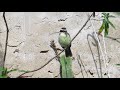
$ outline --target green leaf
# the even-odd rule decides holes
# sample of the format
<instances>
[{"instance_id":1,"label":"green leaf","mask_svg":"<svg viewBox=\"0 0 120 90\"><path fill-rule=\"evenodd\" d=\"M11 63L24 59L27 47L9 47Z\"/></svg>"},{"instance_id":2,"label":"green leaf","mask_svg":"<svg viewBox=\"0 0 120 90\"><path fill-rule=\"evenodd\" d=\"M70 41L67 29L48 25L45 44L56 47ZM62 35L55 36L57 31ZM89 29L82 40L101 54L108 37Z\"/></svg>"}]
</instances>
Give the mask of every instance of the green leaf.
<instances>
[{"instance_id":1,"label":"green leaf","mask_svg":"<svg viewBox=\"0 0 120 90\"><path fill-rule=\"evenodd\" d=\"M61 69L62 71L61 70L62 78L74 78L72 70L72 61L71 57L65 57L65 55L62 55L60 58Z\"/></svg>"},{"instance_id":2,"label":"green leaf","mask_svg":"<svg viewBox=\"0 0 120 90\"><path fill-rule=\"evenodd\" d=\"M104 22L100 28L98 33L100 34L104 29Z\"/></svg>"},{"instance_id":3,"label":"green leaf","mask_svg":"<svg viewBox=\"0 0 120 90\"><path fill-rule=\"evenodd\" d=\"M6 75L0 75L0 78L8 78L8 76Z\"/></svg>"},{"instance_id":4,"label":"green leaf","mask_svg":"<svg viewBox=\"0 0 120 90\"><path fill-rule=\"evenodd\" d=\"M7 78L8 77L7 74L7 68L1 67L0 68L0 72L3 72L0 74L0 78Z\"/></svg>"},{"instance_id":5,"label":"green leaf","mask_svg":"<svg viewBox=\"0 0 120 90\"><path fill-rule=\"evenodd\" d=\"M105 38L108 34L108 28L106 28L104 34L105 34Z\"/></svg>"},{"instance_id":6,"label":"green leaf","mask_svg":"<svg viewBox=\"0 0 120 90\"><path fill-rule=\"evenodd\" d=\"M104 23L109 23L109 21L108 17L104 17L103 21L104 19Z\"/></svg>"},{"instance_id":7,"label":"green leaf","mask_svg":"<svg viewBox=\"0 0 120 90\"><path fill-rule=\"evenodd\" d=\"M108 34L109 24L106 22L105 23L105 29L104 27L105 30L104 32L105 38Z\"/></svg>"},{"instance_id":8,"label":"green leaf","mask_svg":"<svg viewBox=\"0 0 120 90\"><path fill-rule=\"evenodd\" d=\"M108 14L105 13L101 13L105 16Z\"/></svg>"},{"instance_id":9,"label":"green leaf","mask_svg":"<svg viewBox=\"0 0 120 90\"><path fill-rule=\"evenodd\" d=\"M115 17L111 15L108 14L110 13L101 13L104 15L101 17L105 18L103 20L102 26L100 28L98 33L100 33L104 30L105 30L104 33L105 37L108 35L109 31L109 25L111 25L115 30L115 26L109 21L109 17Z\"/></svg>"},{"instance_id":10,"label":"green leaf","mask_svg":"<svg viewBox=\"0 0 120 90\"><path fill-rule=\"evenodd\" d=\"M4 67L0 67L0 71L4 71Z\"/></svg>"},{"instance_id":11,"label":"green leaf","mask_svg":"<svg viewBox=\"0 0 120 90\"><path fill-rule=\"evenodd\" d=\"M65 59L65 55L62 55L60 58L61 70L62 79L63 78L67 78L67 77L66 64Z\"/></svg>"},{"instance_id":12,"label":"green leaf","mask_svg":"<svg viewBox=\"0 0 120 90\"><path fill-rule=\"evenodd\" d=\"M9 71L6 72L9 73L15 71L17 71L17 69L13 69Z\"/></svg>"},{"instance_id":13,"label":"green leaf","mask_svg":"<svg viewBox=\"0 0 120 90\"><path fill-rule=\"evenodd\" d=\"M120 66L120 64L115 64L119 66Z\"/></svg>"},{"instance_id":14,"label":"green leaf","mask_svg":"<svg viewBox=\"0 0 120 90\"><path fill-rule=\"evenodd\" d=\"M109 24L115 29L116 29L114 25L109 21Z\"/></svg>"},{"instance_id":15,"label":"green leaf","mask_svg":"<svg viewBox=\"0 0 120 90\"><path fill-rule=\"evenodd\" d=\"M107 17L109 17L109 13L107 13Z\"/></svg>"},{"instance_id":16,"label":"green leaf","mask_svg":"<svg viewBox=\"0 0 120 90\"><path fill-rule=\"evenodd\" d=\"M72 61L71 57L66 57L66 64L67 74L67 78L74 78L72 70Z\"/></svg>"},{"instance_id":17,"label":"green leaf","mask_svg":"<svg viewBox=\"0 0 120 90\"><path fill-rule=\"evenodd\" d=\"M7 68L4 68L3 72L2 73L3 76L7 76Z\"/></svg>"}]
</instances>

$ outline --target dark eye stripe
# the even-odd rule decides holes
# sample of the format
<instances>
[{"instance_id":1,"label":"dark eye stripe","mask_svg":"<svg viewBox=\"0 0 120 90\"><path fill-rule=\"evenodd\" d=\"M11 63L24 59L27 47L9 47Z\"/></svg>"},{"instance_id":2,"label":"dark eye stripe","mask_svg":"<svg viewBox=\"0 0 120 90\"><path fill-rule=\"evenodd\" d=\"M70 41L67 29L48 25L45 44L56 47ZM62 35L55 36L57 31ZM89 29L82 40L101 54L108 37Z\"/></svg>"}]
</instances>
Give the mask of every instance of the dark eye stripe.
<instances>
[{"instance_id":1,"label":"dark eye stripe","mask_svg":"<svg viewBox=\"0 0 120 90\"><path fill-rule=\"evenodd\" d=\"M62 32L66 32L68 31L62 30L59 31Z\"/></svg>"}]
</instances>

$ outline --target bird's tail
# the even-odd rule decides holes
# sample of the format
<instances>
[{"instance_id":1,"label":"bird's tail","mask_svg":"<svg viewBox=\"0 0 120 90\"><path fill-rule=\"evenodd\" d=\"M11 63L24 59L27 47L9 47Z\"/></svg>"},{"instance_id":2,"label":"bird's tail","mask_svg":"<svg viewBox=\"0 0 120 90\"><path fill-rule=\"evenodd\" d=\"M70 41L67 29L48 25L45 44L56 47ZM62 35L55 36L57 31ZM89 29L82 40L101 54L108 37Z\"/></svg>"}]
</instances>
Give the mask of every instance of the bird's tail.
<instances>
[{"instance_id":1,"label":"bird's tail","mask_svg":"<svg viewBox=\"0 0 120 90\"><path fill-rule=\"evenodd\" d=\"M70 57L68 56L72 57L72 53L70 47L68 47L65 49L65 53L66 57Z\"/></svg>"}]
</instances>

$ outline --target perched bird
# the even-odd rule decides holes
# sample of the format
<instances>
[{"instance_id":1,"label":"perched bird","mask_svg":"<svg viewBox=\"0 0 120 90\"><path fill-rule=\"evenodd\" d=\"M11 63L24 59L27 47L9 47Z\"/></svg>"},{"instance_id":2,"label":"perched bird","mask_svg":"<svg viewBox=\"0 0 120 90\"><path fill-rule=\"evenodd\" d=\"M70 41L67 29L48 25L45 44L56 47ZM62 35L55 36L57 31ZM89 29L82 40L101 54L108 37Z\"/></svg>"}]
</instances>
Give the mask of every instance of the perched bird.
<instances>
[{"instance_id":1,"label":"perched bird","mask_svg":"<svg viewBox=\"0 0 120 90\"><path fill-rule=\"evenodd\" d=\"M66 57L69 57L70 56L71 58L72 54L71 49L70 50L71 44L71 38L69 34L66 29L66 28L63 27L63 29L62 27L59 33L59 38L58 39L59 43L64 50L65 48L65 53Z\"/></svg>"}]
</instances>

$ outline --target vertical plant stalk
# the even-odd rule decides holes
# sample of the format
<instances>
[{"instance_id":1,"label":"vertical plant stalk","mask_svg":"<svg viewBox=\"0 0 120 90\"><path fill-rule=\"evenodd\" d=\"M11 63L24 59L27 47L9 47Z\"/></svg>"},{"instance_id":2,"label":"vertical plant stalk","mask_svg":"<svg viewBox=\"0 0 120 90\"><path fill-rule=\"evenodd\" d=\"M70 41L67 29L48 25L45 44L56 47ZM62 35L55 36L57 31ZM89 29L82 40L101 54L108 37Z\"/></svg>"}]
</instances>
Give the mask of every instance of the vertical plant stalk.
<instances>
[{"instance_id":1,"label":"vertical plant stalk","mask_svg":"<svg viewBox=\"0 0 120 90\"><path fill-rule=\"evenodd\" d=\"M5 15L5 12L3 12L3 18L6 26L7 32L6 30L6 35L5 48L3 60L3 68L5 65L5 63L7 51L8 39L9 34L9 30L8 26Z\"/></svg>"},{"instance_id":2,"label":"vertical plant stalk","mask_svg":"<svg viewBox=\"0 0 120 90\"><path fill-rule=\"evenodd\" d=\"M89 41L89 36L91 36L94 40L94 37L92 35L88 34L87 37L89 47L92 55L95 66L97 72L98 78L100 78L99 71L98 73L97 63L96 63L94 55Z\"/></svg>"},{"instance_id":3,"label":"vertical plant stalk","mask_svg":"<svg viewBox=\"0 0 120 90\"><path fill-rule=\"evenodd\" d=\"M103 58L105 69L108 73L106 65L106 60L104 56L103 51L101 45L99 41L98 35L96 34L94 26L91 20L90 21L92 25L93 30L95 33L95 37L97 38L98 44L100 48L101 53ZM107 75L109 79L109 75L107 73Z\"/></svg>"},{"instance_id":4,"label":"vertical plant stalk","mask_svg":"<svg viewBox=\"0 0 120 90\"><path fill-rule=\"evenodd\" d=\"M105 59L101 45L99 41L99 39L95 31L95 29L91 20L92 27L94 32L95 32L95 36L98 42L98 46L100 47L100 52L101 50L102 57L104 61L104 64L106 70ZM101 77L102 79L102 75L101 73Z\"/></svg>"},{"instance_id":5,"label":"vertical plant stalk","mask_svg":"<svg viewBox=\"0 0 120 90\"><path fill-rule=\"evenodd\" d=\"M64 78L74 78L73 72L72 69L72 61L71 57L65 57L65 55L63 55L60 57L61 71L61 77Z\"/></svg>"},{"instance_id":6,"label":"vertical plant stalk","mask_svg":"<svg viewBox=\"0 0 120 90\"><path fill-rule=\"evenodd\" d=\"M80 55L78 59L77 57L77 60L81 70L81 73L84 79L83 69L82 71L82 66L79 60L80 60Z\"/></svg>"},{"instance_id":7,"label":"vertical plant stalk","mask_svg":"<svg viewBox=\"0 0 120 90\"><path fill-rule=\"evenodd\" d=\"M104 39L105 33L104 34L105 30L104 29L104 32L102 32L103 43L104 49L104 56L105 60L104 58L105 61L104 62L107 74L108 78L110 78L110 77L107 66L108 66L108 63L106 62L108 58L107 57L107 53L105 41L105 37ZM99 22L102 24L102 21ZM100 15L100 17L101 17L101 16Z\"/></svg>"},{"instance_id":8,"label":"vertical plant stalk","mask_svg":"<svg viewBox=\"0 0 120 90\"><path fill-rule=\"evenodd\" d=\"M106 61L108 60L107 55L106 45L104 36L104 32L102 33L103 35L102 35L104 47L105 59L106 60L105 63L106 65L105 66L107 70L108 77L110 78L110 77L107 66L108 66L108 63Z\"/></svg>"}]
</instances>

